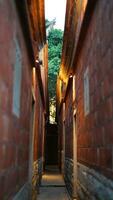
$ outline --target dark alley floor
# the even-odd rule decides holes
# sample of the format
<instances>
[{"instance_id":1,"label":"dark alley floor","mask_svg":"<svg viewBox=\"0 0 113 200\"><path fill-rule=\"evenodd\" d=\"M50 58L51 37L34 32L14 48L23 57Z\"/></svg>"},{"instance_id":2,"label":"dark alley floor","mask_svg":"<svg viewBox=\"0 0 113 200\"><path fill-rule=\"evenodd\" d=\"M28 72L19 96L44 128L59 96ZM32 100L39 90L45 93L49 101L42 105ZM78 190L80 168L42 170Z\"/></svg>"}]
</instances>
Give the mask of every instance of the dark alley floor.
<instances>
[{"instance_id":1,"label":"dark alley floor","mask_svg":"<svg viewBox=\"0 0 113 200\"><path fill-rule=\"evenodd\" d=\"M65 185L62 175L60 174L58 168L54 166L54 168L49 166L49 167L46 168L46 171L42 178L41 186L39 192L39 194L37 200L69 200Z\"/></svg>"}]
</instances>

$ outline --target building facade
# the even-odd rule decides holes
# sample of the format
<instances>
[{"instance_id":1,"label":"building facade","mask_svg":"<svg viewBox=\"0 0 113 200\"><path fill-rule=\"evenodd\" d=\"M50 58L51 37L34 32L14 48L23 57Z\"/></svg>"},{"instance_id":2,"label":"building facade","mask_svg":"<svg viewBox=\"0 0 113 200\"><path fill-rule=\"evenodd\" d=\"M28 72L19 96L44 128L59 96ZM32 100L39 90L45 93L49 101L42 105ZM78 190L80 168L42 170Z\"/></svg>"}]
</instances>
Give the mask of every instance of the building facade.
<instances>
[{"instance_id":1,"label":"building facade","mask_svg":"<svg viewBox=\"0 0 113 200\"><path fill-rule=\"evenodd\" d=\"M47 50L45 26L44 7L44 2L39 0L17 1L6 0L4 1L0 1L0 24L1 28L0 35L0 58L1 62L0 71L0 200L9 199L22 200L35 198L32 194L36 187L40 179L43 170L44 156L45 125L48 119L47 112L48 114L48 102L47 79L48 66L47 63Z\"/></svg>"},{"instance_id":2,"label":"building facade","mask_svg":"<svg viewBox=\"0 0 113 200\"><path fill-rule=\"evenodd\" d=\"M112 12L113 6L113 1L99 0L95 1L83 0L81 1L67 0L66 20L65 25L64 40L61 65L59 75L57 81L57 115L59 130L59 162L65 179L66 185L72 199L76 198L88 200L95 199L100 199L104 200L108 199L113 200L113 142L113 88L113 61L112 57L113 49L113 37L112 32L113 16Z\"/></svg>"}]
</instances>

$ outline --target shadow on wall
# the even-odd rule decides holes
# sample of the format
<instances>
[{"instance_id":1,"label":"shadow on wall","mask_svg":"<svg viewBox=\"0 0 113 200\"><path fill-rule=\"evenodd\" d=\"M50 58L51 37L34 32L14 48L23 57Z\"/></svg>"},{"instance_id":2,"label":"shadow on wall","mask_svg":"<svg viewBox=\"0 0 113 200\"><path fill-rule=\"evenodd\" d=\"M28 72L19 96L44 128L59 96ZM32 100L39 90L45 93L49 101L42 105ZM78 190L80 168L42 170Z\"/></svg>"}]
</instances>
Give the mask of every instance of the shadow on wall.
<instances>
[{"instance_id":1,"label":"shadow on wall","mask_svg":"<svg viewBox=\"0 0 113 200\"><path fill-rule=\"evenodd\" d=\"M57 165L58 163L58 136L57 125L55 124L48 124L47 129L46 141L45 148L45 165Z\"/></svg>"}]
</instances>

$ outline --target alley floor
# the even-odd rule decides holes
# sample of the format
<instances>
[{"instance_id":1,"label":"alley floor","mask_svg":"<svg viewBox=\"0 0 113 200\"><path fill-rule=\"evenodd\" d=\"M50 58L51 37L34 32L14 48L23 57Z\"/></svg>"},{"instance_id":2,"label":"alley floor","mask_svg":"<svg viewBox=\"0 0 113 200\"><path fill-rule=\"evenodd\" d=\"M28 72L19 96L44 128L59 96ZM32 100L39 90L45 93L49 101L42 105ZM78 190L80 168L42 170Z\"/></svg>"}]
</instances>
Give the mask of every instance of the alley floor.
<instances>
[{"instance_id":1,"label":"alley floor","mask_svg":"<svg viewBox=\"0 0 113 200\"><path fill-rule=\"evenodd\" d=\"M65 185L62 175L60 174L58 168L56 166L52 167L51 168L50 166L46 168L46 171L42 178L41 186L40 187L39 194L37 200L69 200Z\"/></svg>"}]
</instances>

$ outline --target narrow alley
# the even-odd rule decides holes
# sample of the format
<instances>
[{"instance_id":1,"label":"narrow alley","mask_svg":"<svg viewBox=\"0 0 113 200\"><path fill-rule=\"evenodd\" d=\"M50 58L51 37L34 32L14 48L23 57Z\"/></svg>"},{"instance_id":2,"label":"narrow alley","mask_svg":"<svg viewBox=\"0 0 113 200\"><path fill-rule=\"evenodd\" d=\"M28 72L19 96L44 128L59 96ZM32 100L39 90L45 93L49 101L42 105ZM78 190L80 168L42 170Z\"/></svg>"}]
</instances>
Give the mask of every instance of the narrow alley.
<instances>
[{"instance_id":1,"label":"narrow alley","mask_svg":"<svg viewBox=\"0 0 113 200\"><path fill-rule=\"evenodd\" d=\"M38 200L54 200L52 199L57 200L69 200L68 195L66 190L64 181L62 176L59 172L58 166L48 166L45 171L45 173L42 178L42 182L39 191L40 189L39 194L39 195L37 199Z\"/></svg>"},{"instance_id":2,"label":"narrow alley","mask_svg":"<svg viewBox=\"0 0 113 200\"><path fill-rule=\"evenodd\" d=\"M50 21L46 19L45 12L47 0L0 0L0 200L104 200L113 200L113 0L66 0L66 7L64 31L57 29L55 25L56 19L54 18ZM58 15L63 0L58 0L58 11L55 6ZM51 88L49 84L51 81Z\"/></svg>"}]
</instances>

